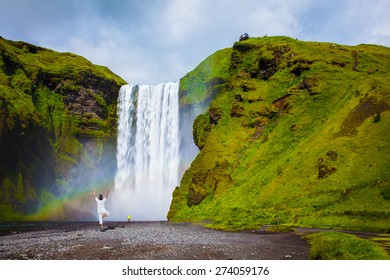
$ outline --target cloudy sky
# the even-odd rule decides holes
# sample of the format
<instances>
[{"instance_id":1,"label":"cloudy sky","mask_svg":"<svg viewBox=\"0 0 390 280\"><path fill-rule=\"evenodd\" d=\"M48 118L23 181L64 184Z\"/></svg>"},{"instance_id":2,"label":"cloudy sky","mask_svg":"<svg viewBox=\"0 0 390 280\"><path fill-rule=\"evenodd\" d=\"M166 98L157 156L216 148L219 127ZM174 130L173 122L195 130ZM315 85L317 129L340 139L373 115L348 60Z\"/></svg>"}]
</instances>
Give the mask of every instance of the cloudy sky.
<instances>
[{"instance_id":1,"label":"cloudy sky","mask_svg":"<svg viewBox=\"0 0 390 280\"><path fill-rule=\"evenodd\" d=\"M370 43L390 46L390 0L0 0L0 36L11 40L24 41L63 52L72 52L83 56L96 64L107 66L129 83L144 84L154 84L167 81L177 81L209 55L220 49L232 46L242 33L248 33L253 37L268 35L284 35L308 41L322 41L353 45L364 43Z\"/></svg>"}]
</instances>

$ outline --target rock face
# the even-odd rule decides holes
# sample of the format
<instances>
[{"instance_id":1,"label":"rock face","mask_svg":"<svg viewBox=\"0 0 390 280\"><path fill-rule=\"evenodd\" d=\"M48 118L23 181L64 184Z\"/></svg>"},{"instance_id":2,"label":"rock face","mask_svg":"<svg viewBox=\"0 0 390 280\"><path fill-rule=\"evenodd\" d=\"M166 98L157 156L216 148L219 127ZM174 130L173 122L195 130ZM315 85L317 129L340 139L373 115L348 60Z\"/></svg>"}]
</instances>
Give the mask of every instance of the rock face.
<instances>
[{"instance_id":1,"label":"rock face","mask_svg":"<svg viewBox=\"0 0 390 280\"><path fill-rule=\"evenodd\" d=\"M236 42L232 48L219 51L209 57L181 80L181 103L189 107L203 107L194 120L193 131L194 141L200 151L183 177L180 186L174 192L168 218L173 221L197 221L215 228L256 228L264 224L280 224L388 231L390 216L390 185L388 171L390 167L390 101L388 96L390 75L390 53L387 47L369 45L329 47L327 43L303 42L285 37L262 37Z\"/></svg>"},{"instance_id":2,"label":"rock face","mask_svg":"<svg viewBox=\"0 0 390 280\"><path fill-rule=\"evenodd\" d=\"M245 33L241 35L240 36L239 41L244 41L249 39L250 38L249 34Z\"/></svg>"},{"instance_id":3,"label":"rock face","mask_svg":"<svg viewBox=\"0 0 390 280\"><path fill-rule=\"evenodd\" d=\"M60 53L21 42L13 42L0 37L0 187L0 220L12 220L22 218L36 210L36 206L44 204L57 196L75 191L99 178L97 170L104 166L103 170L109 173L115 169L116 124L116 102L119 89L125 82L105 67L94 65L85 59L70 53ZM58 217L52 218L61 218L62 213L58 213ZM71 212L68 220L73 218Z\"/></svg>"}]
</instances>

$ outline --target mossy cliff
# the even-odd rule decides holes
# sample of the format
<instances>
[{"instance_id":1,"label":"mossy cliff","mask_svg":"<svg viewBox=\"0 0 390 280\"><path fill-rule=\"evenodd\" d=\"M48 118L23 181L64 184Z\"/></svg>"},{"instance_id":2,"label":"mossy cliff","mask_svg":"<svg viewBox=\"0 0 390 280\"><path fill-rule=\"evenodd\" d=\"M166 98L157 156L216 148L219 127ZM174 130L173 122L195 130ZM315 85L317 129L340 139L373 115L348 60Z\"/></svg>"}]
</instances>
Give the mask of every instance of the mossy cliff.
<instances>
[{"instance_id":1,"label":"mossy cliff","mask_svg":"<svg viewBox=\"0 0 390 280\"><path fill-rule=\"evenodd\" d=\"M205 107L205 113L197 116L193 125L193 138L200 151L174 192L168 218L172 221L188 221L205 223L209 227L231 229L254 228L268 224L390 231L390 48L372 45L345 46L331 43L305 42L285 37L264 37L238 42L231 48L219 51L209 57L181 80L180 96L182 106Z\"/></svg>"},{"instance_id":2,"label":"mossy cliff","mask_svg":"<svg viewBox=\"0 0 390 280\"><path fill-rule=\"evenodd\" d=\"M116 103L119 89L125 82L105 67L94 65L82 57L69 53L60 53L22 42L13 42L0 37L0 221L13 220L22 218L57 196L70 192L76 188L84 186L94 180L100 180L96 172L102 165L107 172L115 172L116 123ZM72 212L66 217L56 217L72 219Z\"/></svg>"}]
</instances>

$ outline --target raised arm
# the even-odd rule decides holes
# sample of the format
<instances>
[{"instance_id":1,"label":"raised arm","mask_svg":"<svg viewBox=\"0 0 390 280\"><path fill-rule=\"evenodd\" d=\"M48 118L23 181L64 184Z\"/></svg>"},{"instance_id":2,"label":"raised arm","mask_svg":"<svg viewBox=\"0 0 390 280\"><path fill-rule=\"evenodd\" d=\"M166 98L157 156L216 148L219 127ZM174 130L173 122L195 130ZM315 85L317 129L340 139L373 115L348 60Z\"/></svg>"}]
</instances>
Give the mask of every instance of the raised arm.
<instances>
[{"instance_id":1,"label":"raised arm","mask_svg":"<svg viewBox=\"0 0 390 280\"><path fill-rule=\"evenodd\" d=\"M109 194L109 190L107 190L106 197L107 198Z\"/></svg>"},{"instance_id":2,"label":"raised arm","mask_svg":"<svg viewBox=\"0 0 390 280\"><path fill-rule=\"evenodd\" d=\"M94 190L93 193L94 198L96 198L96 192Z\"/></svg>"}]
</instances>

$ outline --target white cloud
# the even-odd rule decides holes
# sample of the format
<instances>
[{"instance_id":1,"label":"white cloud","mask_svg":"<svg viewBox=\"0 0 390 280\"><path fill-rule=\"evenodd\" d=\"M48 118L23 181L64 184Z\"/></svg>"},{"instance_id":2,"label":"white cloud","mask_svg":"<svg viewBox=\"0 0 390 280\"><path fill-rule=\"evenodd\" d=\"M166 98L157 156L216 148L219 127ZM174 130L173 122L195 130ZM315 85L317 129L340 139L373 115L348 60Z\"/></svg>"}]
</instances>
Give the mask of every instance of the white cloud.
<instances>
[{"instance_id":1,"label":"white cloud","mask_svg":"<svg viewBox=\"0 0 390 280\"><path fill-rule=\"evenodd\" d=\"M384 44L390 46L390 19L389 15L390 7L390 1L384 0L378 0L376 1L365 2L361 1L355 2L351 6L351 11L350 20L355 23L354 33L356 31L359 42L355 43L367 43Z\"/></svg>"},{"instance_id":2,"label":"white cloud","mask_svg":"<svg viewBox=\"0 0 390 280\"><path fill-rule=\"evenodd\" d=\"M390 46L390 19L388 15L390 8L390 1L386 0L346 0L342 1L336 0L329 0L327 1L316 1L308 2L308 9L300 21L303 27L302 34L307 40L330 41L345 44L354 45L362 43L375 43Z\"/></svg>"},{"instance_id":3,"label":"white cloud","mask_svg":"<svg viewBox=\"0 0 390 280\"><path fill-rule=\"evenodd\" d=\"M202 1L187 1L173 0L167 2L167 5L161 13L161 18L159 18L160 22L157 22L160 31L171 40L175 42L182 42L188 38L194 32L198 31L202 25L201 9L201 5Z\"/></svg>"},{"instance_id":4,"label":"white cloud","mask_svg":"<svg viewBox=\"0 0 390 280\"><path fill-rule=\"evenodd\" d=\"M347 0L343 1L335 0L316 1L312 0L243 0L239 1L227 0L207 0L187 1L183 0L117 1L80 0L76 1L11 0L1 4L0 17L0 35L15 40L22 40L61 51L69 51L84 56L94 63L108 66L113 71L130 83L155 83L171 80L178 80L194 68L206 57L219 49L232 46L242 33L247 32L252 36L275 35L285 35L305 40L331 41L350 44L355 44L364 42L390 45L390 17L386 14L390 9L390 1L384 0L364 1Z\"/></svg>"},{"instance_id":5,"label":"white cloud","mask_svg":"<svg viewBox=\"0 0 390 280\"><path fill-rule=\"evenodd\" d=\"M255 32L261 32L261 34L255 34L259 36L266 34L275 35L288 35L292 36L296 35L300 32L300 28L299 23L297 19L292 12L292 11L284 8L278 9L271 9L268 7L263 7L258 9L251 14L248 21L250 25Z\"/></svg>"}]
</instances>

